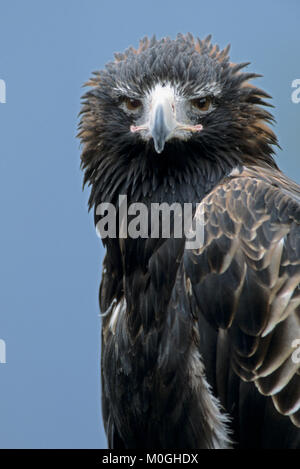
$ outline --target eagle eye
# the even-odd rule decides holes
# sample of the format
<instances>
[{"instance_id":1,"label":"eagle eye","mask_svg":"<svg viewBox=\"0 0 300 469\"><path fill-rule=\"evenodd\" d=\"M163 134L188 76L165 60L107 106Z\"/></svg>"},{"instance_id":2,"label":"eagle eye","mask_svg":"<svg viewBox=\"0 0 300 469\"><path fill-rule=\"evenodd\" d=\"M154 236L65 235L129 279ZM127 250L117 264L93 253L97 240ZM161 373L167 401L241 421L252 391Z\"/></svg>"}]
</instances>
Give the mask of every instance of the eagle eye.
<instances>
[{"instance_id":1,"label":"eagle eye","mask_svg":"<svg viewBox=\"0 0 300 469\"><path fill-rule=\"evenodd\" d=\"M126 97L124 100L124 103L127 109L127 110L131 111L135 111L139 109L142 105L142 103L141 101L137 99L131 98Z\"/></svg>"},{"instance_id":2,"label":"eagle eye","mask_svg":"<svg viewBox=\"0 0 300 469\"><path fill-rule=\"evenodd\" d=\"M195 99L191 101L193 106L194 107L201 111L208 111L212 103L212 101L211 97L207 96L205 97L203 97Z\"/></svg>"}]
</instances>

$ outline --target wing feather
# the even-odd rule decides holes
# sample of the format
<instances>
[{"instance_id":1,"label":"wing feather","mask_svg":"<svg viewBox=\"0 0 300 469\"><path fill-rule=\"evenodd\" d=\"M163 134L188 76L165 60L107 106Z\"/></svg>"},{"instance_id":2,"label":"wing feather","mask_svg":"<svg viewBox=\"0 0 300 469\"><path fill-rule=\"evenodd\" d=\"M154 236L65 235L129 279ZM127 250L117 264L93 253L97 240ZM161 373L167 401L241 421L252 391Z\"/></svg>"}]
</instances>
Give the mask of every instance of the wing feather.
<instances>
[{"instance_id":1,"label":"wing feather","mask_svg":"<svg viewBox=\"0 0 300 469\"><path fill-rule=\"evenodd\" d=\"M300 216L299 189L279 172L275 174L268 170L243 169L240 173L224 181L205 197L199 209L204 213L205 238L203 245L197 250L184 250L184 264L186 275L190 282L198 313L204 316L211 326L219 330L218 348L225 330L227 330L230 346L225 349L232 368L242 381L253 382L260 393L271 398L277 411L281 414L289 416L294 425L300 426L300 364L292 360L293 341L300 338ZM224 396L224 382L221 388Z\"/></svg>"}]
</instances>

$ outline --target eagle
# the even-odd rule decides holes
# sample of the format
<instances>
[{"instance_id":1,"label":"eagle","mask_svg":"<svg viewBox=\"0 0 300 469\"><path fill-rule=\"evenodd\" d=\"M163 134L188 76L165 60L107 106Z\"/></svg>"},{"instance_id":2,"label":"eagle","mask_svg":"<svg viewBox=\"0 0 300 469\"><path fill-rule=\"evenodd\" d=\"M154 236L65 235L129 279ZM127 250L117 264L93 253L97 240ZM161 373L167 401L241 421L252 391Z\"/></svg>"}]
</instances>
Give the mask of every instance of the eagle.
<instances>
[{"instance_id":1,"label":"eagle","mask_svg":"<svg viewBox=\"0 0 300 469\"><path fill-rule=\"evenodd\" d=\"M274 118L268 110L270 95L248 81L261 76L244 70L249 62L236 64L230 61L229 46L222 50L211 42L211 35L201 40L189 33L160 39L144 37L137 48L131 47L119 54L102 70L93 73L82 101L79 130L82 148L81 161L85 184L90 184L89 208L93 208L96 227L107 213L98 206L114 206L117 220L115 233L102 239L106 251L99 295L102 323L101 351L102 411L109 449L143 448L147 449L300 448L300 186L283 174L273 158L279 141L271 128ZM160 229L157 236L120 236L126 219L118 204L120 195L126 198L128 205L143 204L148 208L155 204L192 205L192 222L202 219L203 239L198 247L187 246L187 233L175 237L175 216L172 210L170 236L163 236Z\"/></svg>"}]
</instances>

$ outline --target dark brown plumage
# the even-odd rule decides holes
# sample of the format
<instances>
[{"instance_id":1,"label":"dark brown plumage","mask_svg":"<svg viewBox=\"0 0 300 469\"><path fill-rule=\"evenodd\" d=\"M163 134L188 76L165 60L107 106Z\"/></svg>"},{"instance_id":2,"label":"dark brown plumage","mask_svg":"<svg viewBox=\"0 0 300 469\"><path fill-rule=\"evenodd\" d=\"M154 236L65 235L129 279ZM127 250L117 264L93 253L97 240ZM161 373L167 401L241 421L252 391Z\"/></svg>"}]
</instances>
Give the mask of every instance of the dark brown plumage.
<instances>
[{"instance_id":1,"label":"dark brown plumage","mask_svg":"<svg viewBox=\"0 0 300 469\"><path fill-rule=\"evenodd\" d=\"M196 250L186 249L186 238L152 238L122 239L118 237L102 240L107 250L100 292L100 303L103 314L102 343L102 393L104 422L110 448L157 448L279 447L300 448L300 364L292 359L294 340L300 337L300 188L279 170L272 157L276 137L268 125L273 116L263 108L269 95L247 82L256 74L241 72L246 64L234 65L228 59L228 48L221 52L206 39L202 41L179 34L176 40L142 40L137 50L131 49L120 55L101 72L97 72L88 84L93 88L84 95L80 135L83 144L82 165L85 174L84 181L91 184L90 206L96 208L101 201L116 204L120 194L127 194L128 203L142 202L149 207L151 203L193 203L195 218L204 209L205 244ZM95 210L95 223L100 218Z\"/></svg>"}]
</instances>

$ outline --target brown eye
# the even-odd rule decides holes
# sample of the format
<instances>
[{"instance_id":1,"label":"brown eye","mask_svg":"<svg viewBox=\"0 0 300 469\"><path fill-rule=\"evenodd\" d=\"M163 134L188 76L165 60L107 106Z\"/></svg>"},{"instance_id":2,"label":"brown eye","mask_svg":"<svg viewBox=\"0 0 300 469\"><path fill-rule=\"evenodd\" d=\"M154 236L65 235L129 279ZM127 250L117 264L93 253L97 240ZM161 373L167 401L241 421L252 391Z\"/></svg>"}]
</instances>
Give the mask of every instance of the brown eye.
<instances>
[{"instance_id":1,"label":"brown eye","mask_svg":"<svg viewBox=\"0 0 300 469\"><path fill-rule=\"evenodd\" d=\"M140 100L131 98L125 98L124 102L126 106L127 109L131 111L134 111L140 108L142 104Z\"/></svg>"},{"instance_id":2,"label":"brown eye","mask_svg":"<svg viewBox=\"0 0 300 469\"><path fill-rule=\"evenodd\" d=\"M192 105L196 108L202 111L206 111L209 109L212 102L211 98L207 96L208 97L203 97L192 100Z\"/></svg>"}]
</instances>

